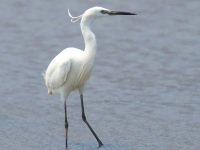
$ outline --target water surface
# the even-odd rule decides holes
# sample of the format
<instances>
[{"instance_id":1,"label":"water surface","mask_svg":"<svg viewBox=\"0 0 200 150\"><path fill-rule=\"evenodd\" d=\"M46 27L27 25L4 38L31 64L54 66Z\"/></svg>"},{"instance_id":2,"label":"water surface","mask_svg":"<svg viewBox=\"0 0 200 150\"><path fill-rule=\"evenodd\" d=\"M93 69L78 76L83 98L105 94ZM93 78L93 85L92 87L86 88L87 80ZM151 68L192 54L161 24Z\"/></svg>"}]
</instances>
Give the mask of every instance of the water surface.
<instances>
[{"instance_id":1,"label":"water surface","mask_svg":"<svg viewBox=\"0 0 200 150\"><path fill-rule=\"evenodd\" d=\"M106 147L101 150L196 150L200 148L200 100L200 55L199 46L200 32L199 28L200 4L199 0L154 1L147 1L143 0L137 1L127 0L122 2L114 0L108 1L66 1L62 0L52 1L2 0L0 7L0 50L1 54L0 87L0 140L1 150L63 150L65 137L64 130L64 110L59 96L49 96L41 74L53 57L66 47L71 46L84 49L84 45L78 23L72 24L66 12L69 6L73 15L79 15L86 9L92 6L99 5L110 9L131 11L138 14L137 16L120 16L100 19L95 22L93 28L98 40L98 50L93 74L88 83L85 94L85 107L88 120ZM78 92L73 92L68 99L69 137L69 150L96 150L97 144L94 138L81 119L81 110Z\"/></svg>"}]
</instances>

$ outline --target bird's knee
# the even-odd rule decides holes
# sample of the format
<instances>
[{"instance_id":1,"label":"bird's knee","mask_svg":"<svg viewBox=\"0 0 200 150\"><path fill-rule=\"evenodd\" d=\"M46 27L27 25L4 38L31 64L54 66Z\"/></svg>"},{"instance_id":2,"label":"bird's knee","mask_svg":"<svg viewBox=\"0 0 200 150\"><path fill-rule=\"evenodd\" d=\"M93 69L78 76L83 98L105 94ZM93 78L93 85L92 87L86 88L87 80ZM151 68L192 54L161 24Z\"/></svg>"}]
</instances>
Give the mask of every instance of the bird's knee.
<instances>
[{"instance_id":1,"label":"bird's knee","mask_svg":"<svg viewBox=\"0 0 200 150\"><path fill-rule=\"evenodd\" d=\"M65 128L67 129L69 125L67 124L69 123L65 123Z\"/></svg>"},{"instance_id":2,"label":"bird's knee","mask_svg":"<svg viewBox=\"0 0 200 150\"><path fill-rule=\"evenodd\" d=\"M84 115L82 115L82 118L85 123L86 120L86 116Z\"/></svg>"}]
</instances>

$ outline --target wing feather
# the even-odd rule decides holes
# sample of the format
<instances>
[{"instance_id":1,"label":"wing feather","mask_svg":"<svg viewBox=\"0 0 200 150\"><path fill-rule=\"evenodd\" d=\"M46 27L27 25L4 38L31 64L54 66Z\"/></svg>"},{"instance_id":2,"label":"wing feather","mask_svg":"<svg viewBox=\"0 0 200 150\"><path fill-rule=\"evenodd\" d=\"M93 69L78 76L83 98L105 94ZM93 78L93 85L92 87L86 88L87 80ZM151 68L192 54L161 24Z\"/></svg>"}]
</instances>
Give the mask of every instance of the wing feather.
<instances>
[{"instance_id":1,"label":"wing feather","mask_svg":"<svg viewBox=\"0 0 200 150\"><path fill-rule=\"evenodd\" d=\"M45 79L46 83L46 86L50 89L56 89L60 87L64 84L67 79L68 74L70 70L71 64L70 60L65 60L58 63L55 63L55 62L49 65L49 66L46 71L45 71L43 75Z\"/></svg>"},{"instance_id":2,"label":"wing feather","mask_svg":"<svg viewBox=\"0 0 200 150\"><path fill-rule=\"evenodd\" d=\"M58 65L52 74L50 78L50 88L55 89L60 87L64 84L67 79L68 73L69 73L71 64L69 60L65 61Z\"/></svg>"},{"instance_id":3,"label":"wing feather","mask_svg":"<svg viewBox=\"0 0 200 150\"><path fill-rule=\"evenodd\" d=\"M50 63L48 67L44 72L43 74L47 88L48 88L49 93L53 93L50 91L57 89L63 85L66 81L68 77L71 67L72 63L72 59L71 58L79 56L82 52L81 50L74 48L67 48L58 54Z\"/></svg>"}]
</instances>

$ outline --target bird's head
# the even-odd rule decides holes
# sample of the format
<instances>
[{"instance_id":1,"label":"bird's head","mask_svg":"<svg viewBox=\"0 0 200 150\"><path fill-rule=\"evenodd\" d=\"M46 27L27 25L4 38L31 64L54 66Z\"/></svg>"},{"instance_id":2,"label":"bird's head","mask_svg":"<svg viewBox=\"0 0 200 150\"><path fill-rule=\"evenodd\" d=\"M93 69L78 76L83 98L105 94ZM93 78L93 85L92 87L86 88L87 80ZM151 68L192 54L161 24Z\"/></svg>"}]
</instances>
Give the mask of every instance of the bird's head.
<instances>
[{"instance_id":1,"label":"bird's head","mask_svg":"<svg viewBox=\"0 0 200 150\"><path fill-rule=\"evenodd\" d=\"M134 13L122 11L115 11L111 10L101 7L94 7L90 8L87 10L81 15L77 17L72 17L72 15L70 13L68 8L68 13L71 18L72 18L71 21L74 22L75 22L84 17L85 18L89 18L87 19L91 18L95 19L96 18L107 16L122 15L137 15Z\"/></svg>"},{"instance_id":2,"label":"bird's head","mask_svg":"<svg viewBox=\"0 0 200 150\"><path fill-rule=\"evenodd\" d=\"M84 15L94 17L102 17L107 16L122 15L135 15L137 14L128 12L120 11L115 11L111 10L101 7L93 7L85 11Z\"/></svg>"}]
</instances>

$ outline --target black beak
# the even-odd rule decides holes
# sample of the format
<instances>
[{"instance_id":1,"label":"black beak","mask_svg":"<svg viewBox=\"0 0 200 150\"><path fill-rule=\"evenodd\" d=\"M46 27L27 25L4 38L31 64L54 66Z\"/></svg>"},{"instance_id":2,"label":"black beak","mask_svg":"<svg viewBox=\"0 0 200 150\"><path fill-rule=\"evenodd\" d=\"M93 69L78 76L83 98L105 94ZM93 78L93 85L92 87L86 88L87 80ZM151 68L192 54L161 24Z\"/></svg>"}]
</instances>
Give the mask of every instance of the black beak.
<instances>
[{"instance_id":1,"label":"black beak","mask_svg":"<svg viewBox=\"0 0 200 150\"><path fill-rule=\"evenodd\" d=\"M108 11L108 15L137 15L134 13L127 12L119 11Z\"/></svg>"}]
</instances>

